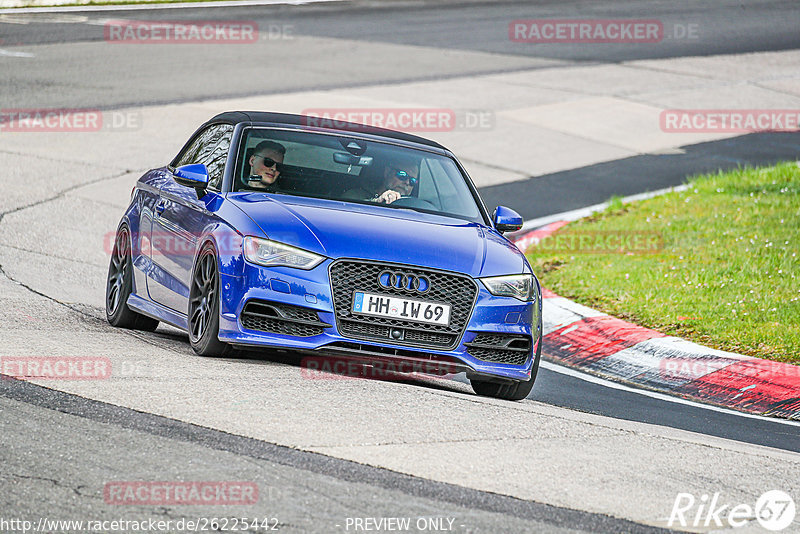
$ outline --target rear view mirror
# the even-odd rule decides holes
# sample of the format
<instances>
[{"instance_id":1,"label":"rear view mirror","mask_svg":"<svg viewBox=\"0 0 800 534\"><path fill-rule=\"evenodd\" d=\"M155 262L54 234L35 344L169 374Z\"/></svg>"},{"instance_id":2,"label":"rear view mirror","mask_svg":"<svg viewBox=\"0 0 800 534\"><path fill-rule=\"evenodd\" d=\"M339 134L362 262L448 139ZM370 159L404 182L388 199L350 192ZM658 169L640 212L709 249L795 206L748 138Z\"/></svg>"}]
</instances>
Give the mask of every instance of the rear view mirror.
<instances>
[{"instance_id":1,"label":"rear view mirror","mask_svg":"<svg viewBox=\"0 0 800 534\"><path fill-rule=\"evenodd\" d=\"M372 164L374 158L366 156L359 156L344 152L335 152L333 155L334 162L345 165L352 166L368 166Z\"/></svg>"}]
</instances>

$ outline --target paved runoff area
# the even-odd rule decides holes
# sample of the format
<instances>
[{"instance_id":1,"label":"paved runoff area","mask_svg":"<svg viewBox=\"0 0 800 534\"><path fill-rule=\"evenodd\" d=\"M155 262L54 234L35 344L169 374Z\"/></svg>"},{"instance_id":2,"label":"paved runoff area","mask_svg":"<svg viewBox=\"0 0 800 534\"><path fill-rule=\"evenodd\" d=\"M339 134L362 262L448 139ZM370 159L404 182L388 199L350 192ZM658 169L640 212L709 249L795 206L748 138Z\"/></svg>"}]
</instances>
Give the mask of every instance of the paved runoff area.
<instances>
[{"instance_id":1,"label":"paved runoff area","mask_svg":"<svg viewBox=\"0 0 800 534\"><path fill-rule=\"evenodd\" d=\"M185 335L163 325L155 334L117 330L105 325L103 307L110 238L127 203L135 180L147 169L168 163L199 124L223 110L249 109L299 113L305 110L383 110L437 108L452 111L456 126L417 132L455 150L479 186L490 186L639 155L681 152L683 146L737 136L730 132L670 132L661 127L663 111L673 109L800 109L800 50L551 68L542 59L528 71L519 59L516 72L334 90L293 92L264 96L102 111L103 127L100 132L0 132L0 166L3 170L0 200L0 357L58 356L94 359L95 380L32 380L45 387L206 428L476 490L665 527L677 504L690 523L699 514L698 505L717 492L726 504L755 506L757 498L772 488L800 496L800 454L673 429L563 409L532 401L513 403L476 397L463 382L431 379L395 382L303 376L297 363L255 355L237 359L203 359L192 354ZM60 59L56 45L27 46L22 52L46 59L33 68L54 68ZM428 61L492 61L491 53L437 51ZM133 463L116 478L153 478L146 460ZM402 58L425 56L430 50L378 44ZM752 514L736 532L762 531ZM282 48L313 40L322 49L327 40L299 37ZM102 42L80 44L87 57ZM234 475L249 481L246 465ZM90 494L103 489L90 486L79 490ZM0 60L29 61L25 56Z\"/></svg>"}]
</instances>

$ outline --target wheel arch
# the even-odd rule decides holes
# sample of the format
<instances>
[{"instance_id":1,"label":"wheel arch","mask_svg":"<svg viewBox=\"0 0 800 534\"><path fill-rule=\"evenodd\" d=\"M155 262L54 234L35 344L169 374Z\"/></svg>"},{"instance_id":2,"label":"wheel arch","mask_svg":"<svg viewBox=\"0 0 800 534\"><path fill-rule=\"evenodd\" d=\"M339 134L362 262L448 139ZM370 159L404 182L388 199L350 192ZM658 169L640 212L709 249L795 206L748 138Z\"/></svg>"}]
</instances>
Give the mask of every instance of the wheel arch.
<instances>
[{"instance_id":1,"label":"wheel arch","mask_svg":"<svg viewBox=\"0 0 800 534\"><path fill-rule=\"evenodd\" d=\"M221 275L234 276L242 276L244 270L243 247L243 235L232 226L221 221L217 221L205 228L196 244L194 266L201 251L207 244L211 244L215 251L218 270Z\"/></svg>"}]
</instances>

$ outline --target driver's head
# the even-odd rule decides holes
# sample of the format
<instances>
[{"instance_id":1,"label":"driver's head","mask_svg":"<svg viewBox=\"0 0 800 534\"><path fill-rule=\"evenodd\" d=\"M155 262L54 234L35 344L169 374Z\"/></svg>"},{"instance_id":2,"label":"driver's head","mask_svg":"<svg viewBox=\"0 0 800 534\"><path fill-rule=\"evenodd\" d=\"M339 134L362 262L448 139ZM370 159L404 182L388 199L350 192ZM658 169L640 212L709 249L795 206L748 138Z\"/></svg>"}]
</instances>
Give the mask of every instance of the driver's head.
<instances>
[{"instance_id":1,"label":"driver's head","mask_svg":"<svg viewBox=\"0 0 800 534\"><path fill-rule=\"evenodd\" d=\"M414 188L418 179L419 169L418 162L412 157L396 156L388 160L384 173L384 184L386 188L396 191L405 196L410 195Z\"/></svg>"},{"instance_id":2,"label":"driver's head","mask_svg":"<svg viewBox=\"0 0 800 534\"><path fill-rule=\"evenodd\" d=\"M286 148L282 145L273 141L266 140L259 143L255 148L253 154L249 159L250 171L250 176L256 175L261 177L261 182L250 182L250 185L257 187L265 187L274 183L278 178L280 174L280 168L283 161Z\"/></svg>"}]
</instances>

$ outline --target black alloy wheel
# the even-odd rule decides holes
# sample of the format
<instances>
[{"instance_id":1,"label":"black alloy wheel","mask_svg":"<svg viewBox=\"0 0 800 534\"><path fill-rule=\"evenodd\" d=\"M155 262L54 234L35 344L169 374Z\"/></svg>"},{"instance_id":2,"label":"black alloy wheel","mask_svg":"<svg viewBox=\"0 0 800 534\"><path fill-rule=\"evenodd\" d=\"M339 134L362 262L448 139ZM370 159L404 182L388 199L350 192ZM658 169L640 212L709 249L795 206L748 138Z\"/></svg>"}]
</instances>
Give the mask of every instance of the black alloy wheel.
<instances>
[{"instance_id":1,"label":"black alloy wheel","mask_svg":"<svg viewBox=\"0 0 800 534\"><path fill-rule=\"evenodd\" d=\"M196 353L203 356L224 356L230 353L232 349L229 345L219 341L219 317L220 287L215 248L208 242L201 250L196 261L191 281L188 315L188 321L190 344Z\"/></svg>"},{"instance_id":2,"label":"black alloy wheel","mask_svg":"<svg viewBox=\"0 0 800 534\"><path fill-rule=\"evenodd\" d=\"M133 269L131 255L131 244L130 233L127 226L121 226L116 235L114 247L111 256L107 279L106 294L106 314L107 320L112 326L124 328L153 331L157 328L159 321L132 311L127 305L127 301L132 292L133 281L132 283Z\"/></svg>"}]
</instances>

